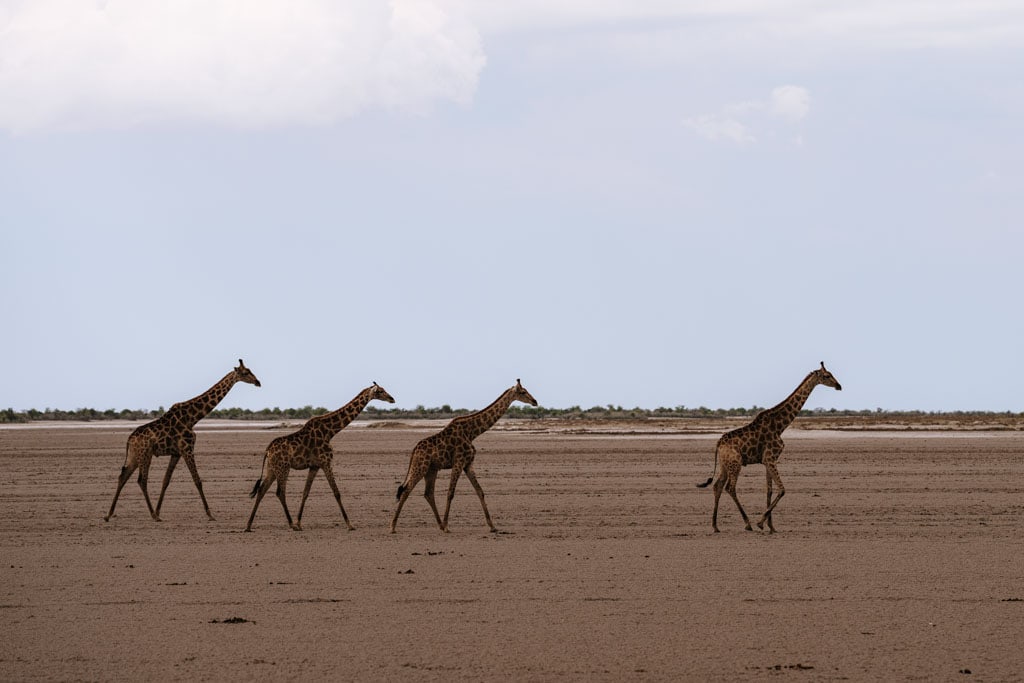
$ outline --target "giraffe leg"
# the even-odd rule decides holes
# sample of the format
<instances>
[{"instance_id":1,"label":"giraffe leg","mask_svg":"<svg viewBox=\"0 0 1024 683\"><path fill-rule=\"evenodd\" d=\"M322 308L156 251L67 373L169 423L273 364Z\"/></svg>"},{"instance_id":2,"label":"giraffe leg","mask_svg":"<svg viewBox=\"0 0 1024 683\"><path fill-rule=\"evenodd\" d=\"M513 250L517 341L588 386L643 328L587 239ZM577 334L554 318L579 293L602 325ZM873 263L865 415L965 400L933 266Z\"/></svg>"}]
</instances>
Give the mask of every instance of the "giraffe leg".
<instances>
[{"instance_id":1,"label":"giraffe leg","mask_svg":"<svg viewBox=\"0 0 1024 683\"><path fill-rule=\"evenodd\" d=\"M409 482L407 487L404 483L399 489L396 506L390 525L390 533L396 533L396 526L400 512L411 492L422 476L414 473L406 480Z\"/></svg>"},{"instance_id":2,"label":"giraffe leg","mask_svg":"<svg viewBox=\"0 0 1024 683\"><path fill-rule=\"evenodd\" d=\"M203 491L202 482L198 474L195 462L194 455L191 451L184 452L184 458L187 468L188 468L199 494L209 521L215 521L209 507ZM158 504L158 512L159 510L159 502Z\"/></svg>"},{"instance_id":3,"label":"giraffe leg","mask_svg":"<svg viewBox=\"0 0 1024 683\"><path fill-rule=\"evenodd\" d=\"M763 528L763 524L770 516L773 509L778 503L785 493L785 489L775 463L766 463L766 468L768 471L768 476L774 481L778 488L778 492L774 500L768 506L758 523L759 528ZM771 533L774 533L774 528L769 521L769 528Z\"/></svg>"},{"instance_id":4,"label":"giraffe leg","mask_svg":"<svg viewBox=\"0 0 1024 683\"><path fill-rule=\"evenodd\" d=\"M304 488L299 510L297 516L295 526L292 528L297 531L301 531L301 520L308 495L313 481L319 468L315 466L311 466L309 470Z\"/></svg>"},{"instance_id":5,"label":"giraffe leg","mask_svg":"<svg viewBox=\"0 0 1024 683\"><path fill-rule=\"evenodd\" d=\"M444 516L442 521L441 530L446 533L448 532L448 522L450 509L458 480L462 470L462 466L458 463L453 464L449 485Z\"/></svg>"},{"instance_id":6,"label":"giraffe leg","mask_svg":"<svg viewBox=\"0 0 1024 683\"><path fill-rule=\"evenodd\" d=\"M251 532L251 526L254 520L257 509L264 496L268 492L270 487L276 479L276 475L272 472L270 472L265 480L260 483L255 502L245 530L247 532Z\"/></svg>"},{"instance_id":7,"label":"giraffe leg","mask_svg":"<svg viewBox=\"0 0 1024 683\"><path fill-rule=\"evenodd\" d=\"M717 521L721 494L723 490L729 490L730 484L734 487L730 492L746 521L746 516L735 495L734 490L735 484L741 469L741 456L733 444L720 442L716 449L716 457L718 464L713 487L714 497L714 504L712 518L712 525L714 532L719 533Z\"/></svg>"},{"instance_id":8,"label":"giraffe leg","mask_svg":"<svg viewBox=\"0 0 1024 683\"><path fill-rule=\"evenodd\" d=\"M278 476L276 494L283 508L289 528L290 527L294 529L294 524L286 502L286 487L288 475L287 470Z\"/></svg>"},{"instance_id":9,"label":"giraffe leg","mask_svg":"<svg viewBox=\"0 0 1024 683\"><path fill-rule=\"evenodd\" d=\"M331 488L335 498L339 506L343 519L347 526L349 531L351 531L355 529L350 522L341 500L341 495L338 487L336 483L330 463L326 463L323 468L325 476Z\"/></svg>"},{"instance_id":10,"label":"giraffe leg","mask_svg":"<svg viewBox=\"0 0 1024 683\"><path fill-rule=\"evenodd\" d=\"M114 515L114 511L120 494L124 486L127 482L134 470L134 467L129 468L127 465L123 466L119 475L116 491L109 511L104 520L107 521Z\"/></svg>"},{"instance_id":11,"label":"giraffe leg","mask_svg":"<svg viewBox=\"0 0 1024 683\"><path fill-rule=\"evenodd\" d=\"M720 497L725 484L725 474L720 474L713 484L714 502L712 520L713 531L719 534L719 529L717 525L717 518L718 514Z\"/></svg>"},{"instance_id":12,"label":"giraffe leg","mask_svg":"<svg viewBox=\"0 0 1024 683\"><path fill-rule=\"evenodd\" d=\"M165 493L170 483L172 474L176 467L180 458L179 454L170 455L168 466L163 478L161 489L156 508L156 516L158 519Z\"/></svg>"},{"instance_id":13,"label":"giraffe leg","mask_svg":"<svg viewBox=\"0 0 1024 683\"><path fill-rule=\"evenodd\" d=\"M737 496L736 489L740 465L736 463L735 468L730 467L729 476L728 480L725 485L725 489L730 495L734 501L738 509L745 524L745 530L752 531L751 523Z\"/></svg>"},{"instance_id":14,"label":"giraffe leg","mask_svg":"<svg viewBox=\"0 0 1024 683\"><path fill-rule=\"evenodd\" d=\"M159 515L159 508L154 509L148 494L148 473L150 461L145 460L140 464L139 471L138 482L151 515L155 521L161 521Z\"/></svg>"},{"instance_id":15,"label":"giraffe leg","mask_svg":"<svg viewBox=\"0 0 1024 683\"><path fill-rule=\"evenodd\" d=\"M435 502L435 485L437 474L437 470L429 470L424 478L425 486L424 496L432 510L436 521L439 527L443 530L442 521Z\"/></svg>"},{"instance_id":16,"label":"giraffe leg","mask_svg":"<svg viewBox=\"0 0 1024 683\"><path fill-rule=\"evenodd\" d=\"M773 481L770 473L766 467L766 490L767 494L766 509L771 505L773 489ZM767 523L771 534L775 531L772 521L771 513L768 511L762 521L758 523L759 528L763 529L763 523Z\"/></svg>"},{"instance_id":17,"label":"giraffe leg","mask_svg":"<svg viewBox=\"0 0 1024 683\"><path fill-rule=\"evenodd\" d=\"M477 480L472 464L470 464L464 470L468 479L476 491L484 512L486 521L490 529L490 531L496 533L497 531L492 521L487 507L482 489Z\"/></svg>"}]
</instances>

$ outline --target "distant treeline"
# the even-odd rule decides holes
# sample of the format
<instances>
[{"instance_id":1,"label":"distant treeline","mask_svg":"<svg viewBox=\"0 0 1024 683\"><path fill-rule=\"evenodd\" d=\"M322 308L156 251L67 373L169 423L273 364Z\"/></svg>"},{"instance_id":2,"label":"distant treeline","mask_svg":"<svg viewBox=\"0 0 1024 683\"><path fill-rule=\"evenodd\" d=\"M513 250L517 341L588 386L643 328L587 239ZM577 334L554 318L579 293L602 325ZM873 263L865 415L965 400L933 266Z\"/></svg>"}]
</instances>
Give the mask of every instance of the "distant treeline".
<instances>
[{"instance_id":1,"label":"distant treeline","mask_svg":"<svg viewBox=\"0 0 1024 683\"><path fill-rule=\"evenodd\" d=\"M605 406L557 408L522 406L511 406L506 414L510 417L524 419L559 418L568 419L617 419L751 417L762 411L763 407L715 409L702 406L695 408L681 406L650 409L636 407L631 409L609 404ZM23 423L41 421L153 420L164 414L165 410L162 406L155 410L108 409L103 411L87 408L67 411L55 409L16 411L12 409L0 410L0 423ZM928 417L966 419L1002 416L1011 417L1024 417L1024 413L980 411L953 411L949 412L866 410L818 409L801 411L801 416L858 417L899 420L913 419L918 420ZM214 410L208 417L215 419L266 421L303 420L329 412L325 407L306 406L301 408L266 408L259 410L232 408ZM412 409L365 407L362 418L373 420L448 419L473 412L467 409L454 409L447 404L440 407L418 406Z\"/></svg>"}]
</instances>

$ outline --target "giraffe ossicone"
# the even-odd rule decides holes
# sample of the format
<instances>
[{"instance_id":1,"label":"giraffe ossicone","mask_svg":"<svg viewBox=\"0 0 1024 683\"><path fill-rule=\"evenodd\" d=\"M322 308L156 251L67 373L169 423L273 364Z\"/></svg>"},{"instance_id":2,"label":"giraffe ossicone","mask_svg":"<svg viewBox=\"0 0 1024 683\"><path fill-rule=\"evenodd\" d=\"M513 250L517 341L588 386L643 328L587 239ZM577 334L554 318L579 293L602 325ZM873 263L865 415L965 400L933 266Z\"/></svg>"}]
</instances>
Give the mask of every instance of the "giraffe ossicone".
<instances>
[{"instance_id":1,"label":"giraffe ossicone","mask_svg":"<svg viewBox=\"0 0 1024 683\"><path fill-rule=\"evenodd\" d=\"M784 448L781 434L796 418L814 388L820 384L842 391L840 384L821 361L821 368L809 373L796 389L782 402L757 414L749 424L726 433L718 440L715 453L715 474L697 487L704 488L714 481L714 502L712 525L714 532L719 532L717 521L719 501L723 489L728 492L736 504L748 531L752 529L749 519L736 494L736 483L742 467L751 464L763 463L766 469L767 502L765 511L757 523L762 530L766 522L770 533L775 533L771 513L786 492L777 468L777 462ZM773 501L773 484L778 485L778 492Z\"/></svg>"},{"instance_id":2,"label":"giraffe ossicone","mask_svg":"<svg viewBox=\"0 0 1024 683\"><path fill-rule=\"evenodd\" d=\"M397 490L397 501L390 526L390 532L395 533L399 514L409 495L421 478L425 480L424 495L442 532L447 532L449 513L457 482L461 473L465 472L480 501L487 524L492 532L498 531L491 520L482 489L477 480L473 465L476 452L473 440L491 428L504 414L515 400L534 406L538 403L517 378L516 384L505 391L492 404L477 412L455 418L439 432L421 440L413 449L406 477ZM452 469L443 520L439 514L434 498L434 488L438 470Z\"/></svg>"}]
</instances>

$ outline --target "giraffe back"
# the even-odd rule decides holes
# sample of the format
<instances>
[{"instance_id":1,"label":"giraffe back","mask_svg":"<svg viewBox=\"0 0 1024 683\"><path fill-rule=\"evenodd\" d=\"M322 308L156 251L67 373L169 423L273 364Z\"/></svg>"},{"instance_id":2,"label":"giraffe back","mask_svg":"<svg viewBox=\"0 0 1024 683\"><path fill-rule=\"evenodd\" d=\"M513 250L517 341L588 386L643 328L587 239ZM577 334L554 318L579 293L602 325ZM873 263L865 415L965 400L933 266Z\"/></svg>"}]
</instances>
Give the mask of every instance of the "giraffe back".
<instances>
[{"instance_id":1,"label":"giraffe back","mask_svg":"<svg viewBox=\"0 0 1024 683\"><path fill-rule=\"evenodd\" d=\"M328 440L317 438L310 432L301 429L297 431L274 439L267 447L267 459L272 463L281 465L291 469L308 469L311 464L321 465L324 460L331 460L334 456Z\"/></svg>"},{"instance_id":2,"label":"giraffe back","mask_svg":"<svg viewBox=\"0 0 1024 683\"><path fill-rule=\"evenodd\" d=\"M197 437L190 425L181 422L174 413L168 412L156 420L140 426L131 433L128 440L128 446L130 450L141 452L145 451L154 456L181 454L182 445L193 448Z\"/></svg>"},{"instance_id":3,"label":"giraffe back","mask_svg":"<svg viewBox=\"0 0 1024 683\"><path fill-rule=\"evenodd\" d=\"M765 413L761 413L749 424L726 433L719 439L718 448L729 447L738 453L741 459L742 465L758 464L763 462L765 455L769 452L778 452L782 450L783 444L781 433L785 427L776 425L769 414L763 419L759 419Z\"/></svg>"},{"instance_id":4,"label":"giraffe back","mask_svg":"<svg viewBox=\"0 0 1024 683\"><path fill-rule=\"evenodd\" d=\"M453 465L455 456L460 452L472 449L472 442L460 428L449 425L441 431L425 438L418 442L413 451L414 457L418 455L428 459L431 469L450 469Z\"/></svg>"}]
</instances>

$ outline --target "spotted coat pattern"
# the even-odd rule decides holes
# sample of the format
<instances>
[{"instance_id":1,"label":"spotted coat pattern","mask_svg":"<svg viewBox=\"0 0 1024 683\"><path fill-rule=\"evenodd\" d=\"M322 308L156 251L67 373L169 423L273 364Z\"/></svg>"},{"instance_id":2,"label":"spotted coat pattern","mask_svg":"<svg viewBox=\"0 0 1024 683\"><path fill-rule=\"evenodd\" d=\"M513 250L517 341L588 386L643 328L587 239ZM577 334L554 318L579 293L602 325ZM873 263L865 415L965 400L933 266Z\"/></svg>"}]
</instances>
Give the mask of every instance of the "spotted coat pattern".
<instances>
[{"instance_id":1,"label":"spotted coat pattern","mask_svg":"<svg viewBox=\"0 0 1024 683\"><path fill-rule=\"evenodd\" d=\"M713 531L718 532L717 519L720 495L723 489L734 499L748 531L753 529L736 493L736 485L742 466L761 463L766 467L767 496L766 509L758 522L758 527L762 529L767 521L770 534L775 531L770 515L786 491L776 467L784 447L781 434L796 418L813 389L820 383L841 391L841 385L821 362L821 367L807 375L794 392L781 403L758 414L749 424L726 433L719 440L716 447L716 475L698 486L702 488L714 482L714 506L712 520ZM778 487L778 493L773 501L773 484Z\"/></svg>"},{"instance_id":2,"label":"spotted coat pattern","mask_svg":"<svg viewBox=\"0 0 1024 683\"><path fill-rule=\"evenodd\" d=\"M473 440L491 428L504 414L515 400L534 406L538 403L517 379L516 384L504 392L491 404L480 411L453 419L443 430L420 441L413 449L406 478L397 491L397 503L390 526L391 533L395 533L399 514L411 491L421 479L425 480L424 495L442 532L447 532L449 513L457 482L461 473L465 472L481 503L487 524L492 532L497 531L491 519L482 490L477 480L473 465L476 452ZM443 520L438 512L434 497L434 488L438 470L452 469Z\"/></svg>"},{"instance_id":3,"label":"spotted coat pattern","mask_svg":"<svg viewBox=\"0 0 1024 683\"><path fill-rule=\"evenodd\" d=\"M301 531L301 521L305 504L313 481L318 471L322 469L341 511L343 519L350 530L354 529L342 504L340 493L333 474L332 464L334 453L330 443L335 436L358 416L371 400L380 400L390 403L395 403L390 394L374 382L372 386L366 388L344 406L335 411L311 418L298 431L274 439L266 449L261 476L249 496L256 499L245 531L250 531L259 504L273 483L277 482L276 494L282 505L288 525L296 531ZM294 524L286 503L286 486L289 473L293 469L309 469L297 517Z\"/></svg>"},{"instance_id":4,"label":"spotted coat pattern","mask_svg":"<svg viewBox=\"0 0 1024 683\"><path fill-rule=\"evenodd\" d=\"M125 461L120 473L114 498L105 521L112 517L121 491L133 472L139 470L138 483L142 491L153 520L160 521L159 515L166 490L179 459L183 457L198 491L208 518L213 520L195 464L194 451L196 436L194 429L197 422L208 415L220 402L237 382L244 382L260 387L260 382L239 358L239 365L208 390L195 398L175 404L158 419L137 428L130 435L127 442ZM156 508L151 503L147 489L148 474L152 458L166 455L170 457Z\"/></svg>"}]
</instances>

